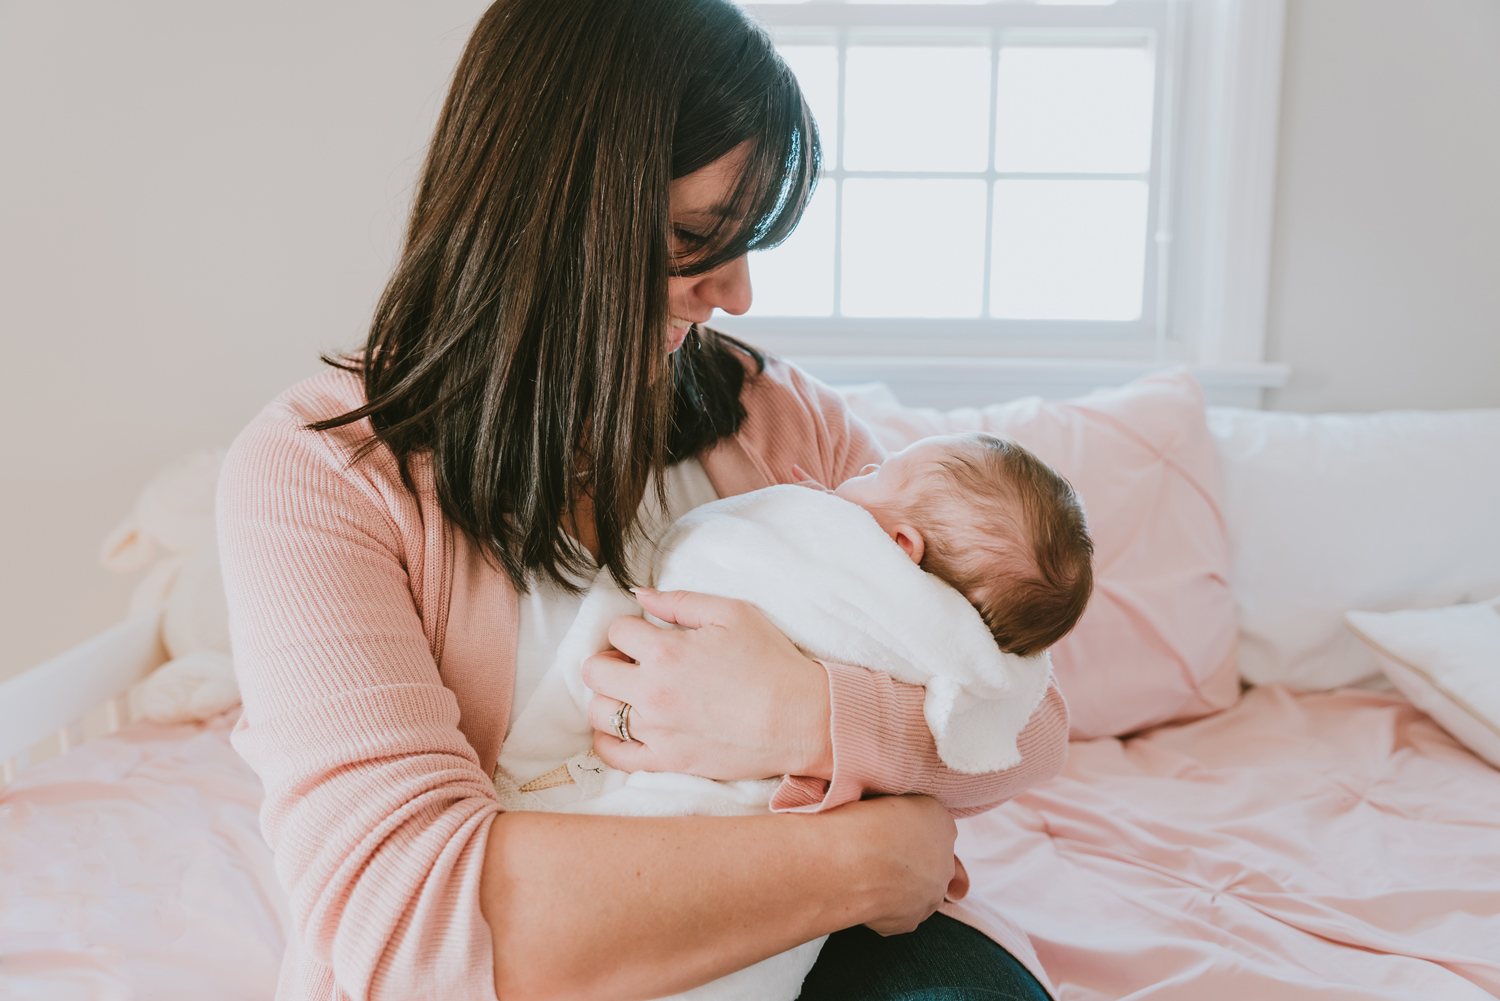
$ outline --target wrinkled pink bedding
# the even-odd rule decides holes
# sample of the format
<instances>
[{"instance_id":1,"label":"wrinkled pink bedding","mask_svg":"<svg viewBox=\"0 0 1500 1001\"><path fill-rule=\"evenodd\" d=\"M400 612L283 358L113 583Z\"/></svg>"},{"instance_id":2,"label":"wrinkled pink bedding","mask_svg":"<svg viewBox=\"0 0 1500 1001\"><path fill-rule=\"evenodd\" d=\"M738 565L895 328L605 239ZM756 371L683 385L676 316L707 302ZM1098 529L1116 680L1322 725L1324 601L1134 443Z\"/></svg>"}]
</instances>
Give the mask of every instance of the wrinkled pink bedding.
<instances>
[{"instance_id":1,"label":"wrinkled pink bedding","mask_svg":"<svg viewBox=\"0 0 1500 1001\"><path fill-rule=\"evenodd\" d=\"M0 997L10 1001L188 1001L270 1001L284 945L281 897L258 826L259 782L227 742L236 711L202 726L165 727L139 723L41 764L0 793Z\"/></svg>"},{"instance_id":2,"label":"wrinkled pink bedding","mask_svg":"<svg viewBox=\"0 0 1500 1001\"><path fill-rule=\"evenodd\" d=\"M1252 690L1237 707L1196 723L1166 727L1134 739L1075 742L1065 775L985 816L962 822L960 848L976 887L1025 926L1063 1001L1106 999L1478 999L1500 994L1500 777L1397 696L1346 691L1296 696L1270 688ZM9 999L259 999L272 998L285 925L270 858L256 827L259 784L227 744L229 717L202 727L133 727L34 769L0 795L0 996Z\"/></svg>"},{"instance_id":3,"label":"wrinkled pink bedding","mask_svg":"<svg viewBox=\"0 0 1500 1001\"><path fill-rule=\"evenodd\" d=\"M1294 696L1279 687L1252 689L1238 706L1196 723L1164 727L1132 740L1104 739L1073 743L1064 775L989 814L963 822L960 849L976 886L1025 927L1062 1001L1204 999L1212 1001L1366 999L1478 999L1500 994L1500 773L1469 753L1398 696L1347 691Z\"/></svg>"}]
</instances>

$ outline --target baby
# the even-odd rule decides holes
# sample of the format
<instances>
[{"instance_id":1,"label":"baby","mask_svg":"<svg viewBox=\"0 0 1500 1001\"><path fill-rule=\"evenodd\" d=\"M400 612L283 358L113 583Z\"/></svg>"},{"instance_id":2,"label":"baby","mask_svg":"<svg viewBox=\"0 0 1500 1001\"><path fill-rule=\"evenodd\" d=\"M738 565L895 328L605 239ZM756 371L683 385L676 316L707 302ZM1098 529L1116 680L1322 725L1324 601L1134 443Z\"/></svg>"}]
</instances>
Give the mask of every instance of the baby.
<instances>
[{"instance_id":1,"label":"baby","mask_svg":"<svg viewBox=\"0 0 1500 1001\"><path fill-rule=\"evenodd\" d=\"M982 432L923 438L830 492L865 509L915 564L963 594L977 610L1002 651L1028 657L1053 645L1071 630L1081 616L1091 594L1093 548L1081 502L1069 483L1035 455L1015 442ZM793 468L803 485L826 491L797 467Z\"/></svg>"},{"instance_id":2,"label":"baby","mask_svg":"<svg viewBox=\"0 0 1500 1001\"><path fill-rule=\"evenodd\" d=\"M924 439L830 491L793 469L803 483L770 487L701 505L676 518L654 549L642 554L650 585L750 601L802 651L814 659L864 667L925 688L924 714L941 760L955 771L977 774L1013 767L1021 758L1015 740L1044 694L1051 674L1046 649L1069 631L1081 615L1092 588L1092 546L1080 501L1067 482L1023 447L990 434L974 433ZM609 646L606 632L616 617L642 613L635 600L603 572L592 584L552 663L506 738L495 774L496 791L507 808L622 815L718 815L766 813L779 779L721 782L684 774L615 771L594 756L581 662ZM820 938L677 997L694 1001L793 1001L821 946Z\"/></svg>"}]
</instances>

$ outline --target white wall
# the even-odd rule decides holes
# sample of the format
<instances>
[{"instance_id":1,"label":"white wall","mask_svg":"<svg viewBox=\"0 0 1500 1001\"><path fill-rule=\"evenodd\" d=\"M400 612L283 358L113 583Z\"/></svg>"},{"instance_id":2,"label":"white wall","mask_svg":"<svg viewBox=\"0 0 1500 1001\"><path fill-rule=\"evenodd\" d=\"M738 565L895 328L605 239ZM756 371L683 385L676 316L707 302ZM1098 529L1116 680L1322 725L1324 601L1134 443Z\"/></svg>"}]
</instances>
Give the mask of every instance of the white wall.
<instances>
[{"instance_id":1,"label":"white wall","mask_svg":"<svg viewBox=\"0 0 1500 1001\"><path fill-rule=\"evenodd\" d=\"M357 344L395 253L411 184L451 71L483 0L216 3L199 0L8 0L0 5L0 419L8 455L0 475L0 545L8 570L0 576L0 678L65 648L121 616L130 587L98 567L98 542L128 509L138 488L163 462L196 446L224 443L279 390L318 369L317 352Z\"/></svg>"},{"instance_id":2,"label":"white wall","mask_svg":"<svg viewBox=\"0 0 1500 1001\"><path fill-rule=\"evenodd\" d=\"M1500 3L1495 0L1289 0L1269 323L1269 359L1291 364L1289 388L1268 393L1268 407L1312 411L1500 406Z\"/></svg>"},{"instance_id":3,"label":"white wall","mask_svg":"<svg viewBox=\"0 0 1500 1001\"><path fill-rule=\"evenodd\" d=\"M22 669L92 633L122 614L130 585L98 569L97 546L155 468L193 447L223 443L278 390L317 369L316 353L357 343L393 258L413 176L454 61L485 0L206 3L201 0L6 0L0 3L0 415L9 456L0 474L0 543L9 571L0 576L0 677ZM1292 363L1293 381L1271 404L1304 409L1500 405L1500 63L1500 5L1493 0L1291 0L1271 312L1271 358Z\"/></svg>"}]
</instances>

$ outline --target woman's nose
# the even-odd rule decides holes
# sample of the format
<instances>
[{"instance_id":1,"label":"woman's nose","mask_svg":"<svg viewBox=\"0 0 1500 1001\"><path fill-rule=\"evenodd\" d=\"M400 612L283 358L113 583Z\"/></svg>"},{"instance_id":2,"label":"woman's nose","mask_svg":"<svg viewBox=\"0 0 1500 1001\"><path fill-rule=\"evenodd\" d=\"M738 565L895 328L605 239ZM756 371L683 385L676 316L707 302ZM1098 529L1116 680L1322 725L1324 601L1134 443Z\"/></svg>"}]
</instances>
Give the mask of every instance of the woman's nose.
<instances>
[{"instance_id":1,"label":"woman's nose","mask_svg":"<svg viewBox=\"0 0 1500 1001\"><path fill-rule=\"evenodd\" d=\"M694 290L698 298L706 304L733 315L743 314L749 309L752 301L752 291L748 263L748 255L742 255L701 277Z\"/></svg>"}]
</instances>

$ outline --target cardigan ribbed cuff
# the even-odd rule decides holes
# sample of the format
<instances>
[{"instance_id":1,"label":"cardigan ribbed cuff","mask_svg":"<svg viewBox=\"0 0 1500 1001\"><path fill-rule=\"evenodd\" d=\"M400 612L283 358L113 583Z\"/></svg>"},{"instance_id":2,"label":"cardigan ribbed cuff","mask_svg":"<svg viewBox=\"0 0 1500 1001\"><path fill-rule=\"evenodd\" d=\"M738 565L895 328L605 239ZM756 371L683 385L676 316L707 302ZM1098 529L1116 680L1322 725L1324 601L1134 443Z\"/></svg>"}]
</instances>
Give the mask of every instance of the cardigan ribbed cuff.
<instances>
[{"instance_id":1,"label":"cardigan ribbed cuff","mask_svg":"<svg viewBox=\"0 0 1500 1001\"><path fill-rule=\"evenodd\" d=\"M971 816L989 809L1060 773L1066 758L1068 723L1066 703L1053 683L1016 739L1022 762L1002 771L973 775L954 772L941 761L924 714L925 688L895 681L890 675L826 661L830 694L833 773L830 781L801 776L786 776L771 799L772 811L814 813L873 795L923 794L933 796L956 817Z\"/></svg>"},{"instance_id":2,"label":"cardigan ribbed cuff","mask_svg":"<svg viewBox=\"0 0 1500 1001\"><path fill-rule=\"evenodd\" d=\"M866 794L901 794L922 788L921 777L930 771L926 762L935 756L934 744L923 713L924 688L901 684L885 674L831 662L820 662L829 676L830 731L833 754L832 780L787 775L771 799L771 808L777 812L818 812L861 799Z\"/></svg>"}]
</instances>

